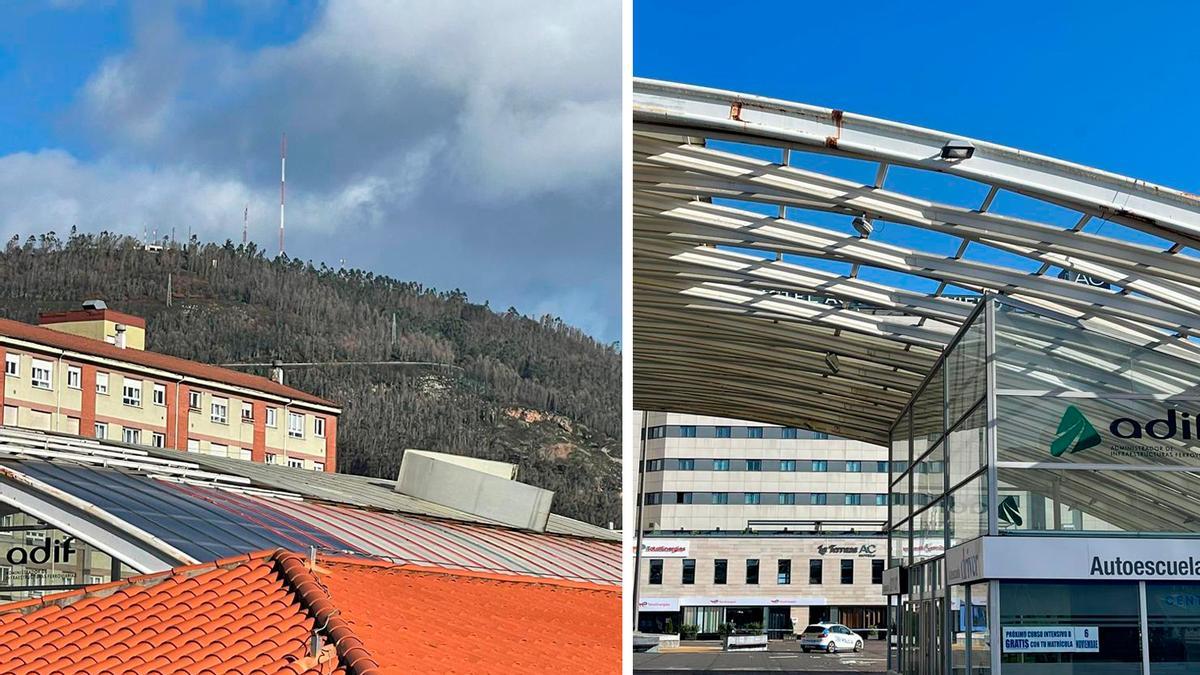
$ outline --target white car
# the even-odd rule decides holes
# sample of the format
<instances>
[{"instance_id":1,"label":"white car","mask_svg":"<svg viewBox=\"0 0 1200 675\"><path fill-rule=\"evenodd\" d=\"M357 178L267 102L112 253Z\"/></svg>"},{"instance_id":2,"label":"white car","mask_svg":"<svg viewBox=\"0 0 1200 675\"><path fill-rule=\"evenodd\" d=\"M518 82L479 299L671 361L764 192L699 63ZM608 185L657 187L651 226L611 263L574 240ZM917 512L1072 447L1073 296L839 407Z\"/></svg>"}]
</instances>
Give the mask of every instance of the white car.
<instances>
[{"instance_id":1,"label":"white car","mask_svg":"<svg viewBox=\"0 0 1200 675\"><path fill-rule=\"evenodd\" d=\"M864 639L859 635L843 625L832 623L819 623L809 625L800 636L799 642L803 652L809 652L815 649L823 650L828 653L836 653L843 650L851 650L855 652L861 652L864 645Z\"/></svg>"}]
</instances>

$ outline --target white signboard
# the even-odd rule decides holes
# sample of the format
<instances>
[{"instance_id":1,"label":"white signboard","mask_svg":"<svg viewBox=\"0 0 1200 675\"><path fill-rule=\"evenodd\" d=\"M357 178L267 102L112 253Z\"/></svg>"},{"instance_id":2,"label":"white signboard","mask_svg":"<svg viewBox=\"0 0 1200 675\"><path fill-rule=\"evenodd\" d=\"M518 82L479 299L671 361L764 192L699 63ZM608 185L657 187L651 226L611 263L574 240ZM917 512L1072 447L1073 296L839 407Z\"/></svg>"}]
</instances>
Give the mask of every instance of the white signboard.
<instances>
[{"instance_id":1,"label":"white signboard","mask_svg":"<svg viewBox=\"0 0 1200 675\"><path fill-rule=\"evenodd\" d=\"M1018 627L1004 626L1003 631L1003 652L1008 653L1066 653L1099 652L1098 628L1094 626L1022 626Z\"/></svg>"},{"instance_id":2,"label":"white signboard","mask_svg":"<svg viewBox=\"0 0 1200 675\"><path fill-rule=\"evenodd\" d=\"M640 598L638 604L638 610L650 612L660 611L662 612L679 611L680 607L679 599L675 598Z\"/></svg>"},{"instance_id":3,"label":"white signboard","mask_svg":"<svg viewBox=\"0 0 1200 675\"><path fill-rule=\"evenodd\" d=\"M689 540L643 539L641 552L642 558L685 558L689 557Z\"/></svg>"},{"instance_id":4,"label":"white signboard","mask_svg":"<svg viewBox=\"0 0 1200 675\"><path fill-rule=\"evenodd\" d=\"M947 578L950 583L957 584L983 579L1109 580L1200 580L1200 546L1195 539L1076 538L1072 537L1026 537L1006 536L979 538L950 549L946 554Z\"/></svg>"},{"instance_id":5,"label":"white signboard","mask_svg":"<svg viewBox=\"0 0 1200 675\"><path fill-rule=\"evenodd\" d=\"M722 596L718 597L704 596L685 596L678 599L678 605L683 606L783 606L822 606L828 604L827 598L822 597L777 596L757 597Z\"/></svg>"}]
</instances>

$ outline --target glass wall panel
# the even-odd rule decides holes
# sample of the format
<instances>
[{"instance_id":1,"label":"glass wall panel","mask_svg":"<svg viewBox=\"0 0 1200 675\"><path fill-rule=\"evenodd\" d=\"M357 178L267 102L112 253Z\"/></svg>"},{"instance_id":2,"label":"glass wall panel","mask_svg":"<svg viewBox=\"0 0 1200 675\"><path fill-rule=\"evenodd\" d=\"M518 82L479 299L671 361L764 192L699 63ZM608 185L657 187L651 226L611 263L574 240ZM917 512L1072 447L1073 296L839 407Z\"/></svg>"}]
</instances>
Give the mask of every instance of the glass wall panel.
<instances>
[{"instance_id":1,"label":"glass wall panel","mask_svg":"<svg viewBox=\"0 0 1200 675\"><path fill-rule=\"evenodd\" d=\"M944 444L939 444L914 463L912 475L913 487L913 502L915 510L931 503L944 493L945 469Z\"/></svg>"},{"instance_id":2,"label":"glass wall panel","mask_svg":"<svg viewBox=\"0 0 1200 675\"><path fill-rule=\"evenodd\" d=\"M900 564L905 565L909 565L909 540L911 525L910 521L906 520L897 525L893 530L891 538L889 542L889 560L888 567L890 568Z\"/></svg>"},{"instance_id":3,"label":"glass wall panel","mask_svg":"<svg viewBox=\"0 0 1200 675\"><path fill-rule=\"evenodd\" d=\"M971 585L969 594L970 610L968 618L971 641L970 650L971 675L988 675L991 671L991 637L988 626L989 616L989 582L982 582Z\"/></svg>"},{"instance_id":4,"label":"glass wall panel","mask_svg":"<svg viewBox=\"0 0 1200 675\"><path fill-rule=\"evenodd\" d=\"M944 392L943 369L940 364L934 371L925 387L917 397L912 407L913 441L912 456L914 460L922 455L930 448L939 441L944 431Z\"/></svg>"},{"instance_id":5,"label":"glass wall panel","mask_svg":"<svg viewBox=\"0 0 1200 675\"><path fill-rule=\"evenodd\" d=\"M969 630L969 623L970 610L966 598L966 585L951 586L950 605L950 642L948 646L951 673L955 675L965 675L967 671L967 637Z\"/></svg>"},{"instance_id":6,"label":"glass wall panel","mask_svg":"<svg viewBox=\"0 0 1200 675\"><path fill-rule=\"evenodd\" d=\"M948 394L949 423L953 424L979 401L983 398L986 390L986 348L984 314L980 313L972 324L962 334L961 338L945 360Z\"/></svg>"},{"instance_id":7,"label":"glass wall panel","mask_svg":"<svg viewBox=\"0 0 1200 675\"><path fill-rule=\"evenodd\" d=\"M52 527L36 518L17 511L10 506L1 506L0 511L0 601L16 600L37 597L57 591L110 581L113 562L110 556L63 531Z\"/></svg>"},{"instance_id":8,"label":"glass wall panel","mask_svg":"<svg viewBox=\"0 0 1200 675\"><path fill-rule=\"evenodd\" d=\"M949 476L949 484L952 488L987 464L987 408L982 403L953 430L947 435L947 460Z\"/></svg>"},{"instance_id":9,"label":"glass wall panel","mask_svg":"<svg viewBox=\"0 0 1200 675\"><path fill-rule=\"evenodd\" d=\"M1146 587L1150 666L1151 675L1178 675L1200 672L1200 583L1174 584L1148 582Z\"/></svg>"},{"instance_id":10,"label":"glass wall panel","mask_svg":"<svg viewBox=\"0 0 1200 675\"><path fill-rule=\"evenodd\" d=\"M943 554L945 550L945 526L942 502L938 501L913 517L913 563Z\"/></svg>"},{"instance_id":11,"label":"glass wall panel","mask_svg":"<svg viewBox=\"0 0 1200 675\"><path fill-rule=\"evenodd\" d=\"M965 542L987 533L988 517L988 474L984 472L965 483L950 494L947 501L947 507L949 512L950 546Z\"/></svg>"},{"instance_id":12,"label":"glass wall panel","mask_svg":"<svg viewBox=\"0 0 1200 675\"><path fill-rule=\"evenodd\" d=\"M1094 627L1098 629L1098 651L1034 651L1005 645L1002 652L1003 675L1096 675L1141 675L1140 603L1137 583L1018 583L1000 582L1001 625L1005 630L1022 627Z\"/></svg>"}]
</instances>

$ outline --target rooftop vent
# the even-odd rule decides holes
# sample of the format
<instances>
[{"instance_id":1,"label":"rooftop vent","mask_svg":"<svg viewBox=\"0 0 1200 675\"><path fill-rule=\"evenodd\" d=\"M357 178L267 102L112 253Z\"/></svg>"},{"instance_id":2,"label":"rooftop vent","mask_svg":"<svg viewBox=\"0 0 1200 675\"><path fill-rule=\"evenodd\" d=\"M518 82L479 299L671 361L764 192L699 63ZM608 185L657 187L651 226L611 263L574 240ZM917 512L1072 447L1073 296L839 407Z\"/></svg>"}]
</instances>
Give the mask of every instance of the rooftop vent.
<instances>
[{"instance_id":1,"label":"rooftop vent","mask_svg":"<svg viewBox=\"0 0 1200 675\"><path fill-rule=\"evenodd\" d=\"M97 299L89 299L82 302L82 307L87 310L104 310L108 308L105 301Z\"/></svg>"},{"instance_id":2,"label":"rooftop vent","mask_svg":"<svg viewBox=\"0 0 1200 675\"><path fill-rule=\"evenodd\" d=\"M541 532L546 528L554 492L515 481L516 466L508 463L420 450L407 449L404 454L395 488L397 492L471 514L478 517L514 527Z\"/></svg>"}]
</instances>

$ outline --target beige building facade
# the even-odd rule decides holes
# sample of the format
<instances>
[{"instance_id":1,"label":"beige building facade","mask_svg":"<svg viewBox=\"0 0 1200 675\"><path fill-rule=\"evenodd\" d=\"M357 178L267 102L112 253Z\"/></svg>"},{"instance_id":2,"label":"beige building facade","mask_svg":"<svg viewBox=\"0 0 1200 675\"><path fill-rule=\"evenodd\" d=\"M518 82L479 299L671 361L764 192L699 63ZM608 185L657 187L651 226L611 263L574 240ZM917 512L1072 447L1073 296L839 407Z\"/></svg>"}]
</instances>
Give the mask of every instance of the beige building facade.
<instances>
[{"instance_id":1,"label":"beige building facade","mask_svg":"<svg viewBox=\"0 0 1200 675\"><path fill-rule=\"evenodd\" d=\"M262 377L142 350L146 324L139 318L105 309L86 309L45 316L41 326L0 319L0 357L5 365L0 375L0 405L5 426L63 432L145 446L172 448L320 471L336 470L337 419L341 409L333 403Z\"/></svg>"}]
</instances>

